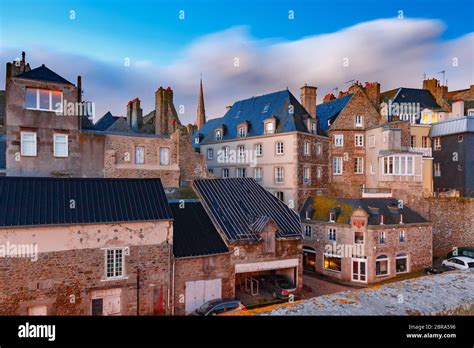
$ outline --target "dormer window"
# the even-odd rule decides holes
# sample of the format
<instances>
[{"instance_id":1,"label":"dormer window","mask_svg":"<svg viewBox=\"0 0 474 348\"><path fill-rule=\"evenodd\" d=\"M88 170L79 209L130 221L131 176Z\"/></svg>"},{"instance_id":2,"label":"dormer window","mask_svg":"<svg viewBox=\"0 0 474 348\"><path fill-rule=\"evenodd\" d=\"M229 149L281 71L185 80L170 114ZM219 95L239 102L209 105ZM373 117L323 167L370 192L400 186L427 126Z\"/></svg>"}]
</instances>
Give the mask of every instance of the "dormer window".
<instances>
[{"instance_id":1,"label":"dormer window","mask_svg":"<svg viewBox=\"0 0 474 348\"><path fill-rule=\"evenodd\" d=\"M245 126L242 126L238 127L238 135L241 139L242 138L247 136L247 130Z\"/></svg>"},{"instance_id":2,"label":"dormer window","mask_svg":"<svg viewBox=\"0 0 474 348\"><path fill-rule=\"evenodd\" d=\"M273 121L269 121L265 123L265 134L273 134L274 132L274 123Z\"/></svg>"},{"instance_id":3,"label":"dormer window","mask_svg":"<svg viewBox=\"0 0 474 348\"><path fill-rule=\"evenodd\" d=\"M327 122L328 126L331 126L331 120L328 120Z\"/></svg>"},{"instance_id":4,"label":"dormer window","mask_svg":"<svg viewBox=\"0 0 474 348\"><path fill-rule=\"evenodd\" d=\"M222 140L222 129L218 129L216 130L215 130L214 134L214 138L217 142L218 141Z\"/></svg>"},{"instance_id":5,"label":"dormer window","mask_svg":"<svg viewBox=\"0 0 474 348\"><path fill-rule=\"evenodd\" d=\"M335 212L330 212L329 215L329 222L335 222L336 215Z\"/></svg>"},{"instance_id":6,"label":"dormer window","mask_svg":"<svg viewBox=\"0 0 474 348\"><path fill-rule=\"evenodd\" d=\"M199 144L199 137L196 137L194 140L194 141L196 145Z\"/></svg>"},{"instance_id":7,"label":"dormer window","mask_svg":"<svg viewBox=\"0 0 474 348\"><path fill-rule=\"evenodd\" d=\"M310 215L311 211L310 210L306 210L305 213L305 218L306 220L310 220Z\"/></svg>"},{"instance_id":8,"label":"dormer window","mask_svg":"<svg viewBox=\"0 0 474 348\"><path fill-rule=\"evenodd\" d=\"M310 133L315 134L316 134L316 123L314 119L310 118L308 118L307 121L307 127Z\"/></svg>"}]
</instances>

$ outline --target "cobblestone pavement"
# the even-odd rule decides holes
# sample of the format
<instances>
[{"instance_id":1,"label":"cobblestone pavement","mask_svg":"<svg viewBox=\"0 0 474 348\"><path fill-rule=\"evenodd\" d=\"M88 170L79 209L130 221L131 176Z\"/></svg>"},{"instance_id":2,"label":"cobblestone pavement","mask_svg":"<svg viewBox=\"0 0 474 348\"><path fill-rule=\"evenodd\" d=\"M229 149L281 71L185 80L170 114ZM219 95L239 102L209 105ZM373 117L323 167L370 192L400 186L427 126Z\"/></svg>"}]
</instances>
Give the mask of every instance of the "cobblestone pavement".
<instances>
[{"instance_id":1,"label":"cobblestone pavement","mask_svg":"<svg viewBox=\"0 0 474 348\"><path fill-rule=\"evenodd\" d=\"M331 294L343 291L349 290L353 290L353 288L348 286L342 285L326 280L322 279L318 276L304 273L303 278L304 298L308 299L309 298L325 295Z\"/></svg>"}]
</instances>

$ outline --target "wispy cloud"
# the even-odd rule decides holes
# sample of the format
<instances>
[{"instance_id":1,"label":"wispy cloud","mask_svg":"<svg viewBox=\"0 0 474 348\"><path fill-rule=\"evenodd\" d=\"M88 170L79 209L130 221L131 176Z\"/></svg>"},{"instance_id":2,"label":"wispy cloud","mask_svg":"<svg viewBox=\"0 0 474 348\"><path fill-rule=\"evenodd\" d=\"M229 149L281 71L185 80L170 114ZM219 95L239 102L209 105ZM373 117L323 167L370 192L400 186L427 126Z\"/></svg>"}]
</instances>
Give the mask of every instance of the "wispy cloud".
<instances>
[{"instance_id":1,"label":"wispy cloud","mask_svg":"<svg viewBox=\"0 0 474 348\"><path fill-rule=\"evenodd\" d=\"M206 110L209 117L219 117L224 114L226 105L230 105L236 100L289 87L297 97L299 87L305 83L318 86L318 99L335 88L346 89L348 80L379 81L385 90L401 86L420 87L424 73L431 77L441 70L446 71L450 89L464 88L474 82L474 64L473 60L474 32L450 41L441 41L440 36L444 29L443 23L435 20L411 19L412 20L384 19L359 24L334 33L307 37L292 41L254 39L246 27L234 27L227 30L202 37L176 54L175 60L169 65L163 66L147 60L131 61L127 67L122 57L115 61L103 62L64 52L56 52L44 47L28 47L28 57L34 67L43 63L70 80L75 82L75 75L82 75L86 99L95 101L99 116L108 110L118 115L124 114L127 101L137 96L141 98L145 113L153 108L155 90L160 86L171 86L175 92L175 104L184 106L184 115L179 115L183 123L192 122L196 111L197 94L200 74L203 75L205 92ZM24 47L2 47L1 61L13 60ZM4 80L4 70L0 77Z\"/></svg>"}]
</instances>

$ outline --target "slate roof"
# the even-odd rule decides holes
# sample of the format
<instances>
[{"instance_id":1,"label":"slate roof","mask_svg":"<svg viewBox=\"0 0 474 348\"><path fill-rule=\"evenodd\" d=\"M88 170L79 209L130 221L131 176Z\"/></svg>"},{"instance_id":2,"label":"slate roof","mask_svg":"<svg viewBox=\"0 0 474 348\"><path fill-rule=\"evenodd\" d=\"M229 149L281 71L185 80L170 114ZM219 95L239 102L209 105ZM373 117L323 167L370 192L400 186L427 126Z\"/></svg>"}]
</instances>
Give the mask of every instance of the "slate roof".
<instances>
[{"instance_id":1,"label":"slate roof","mask_svg":"<svg viewBox=\"0 0 474 348\"><path fill-rule=\"evenodd\" d=\"M183 257L202 256L225 253L229 252L229 250L204 209L199 201L194 200L181 202L177 201L170 201L170 205L174 219L173 226L173 250L174 256L178 258Z\"/></svg>"},{"instance_id":2,"label":"slate roof","mask_svg":"<svg viewBox=\"0 0 474 348\"><path fill-rule=\"evenodd\" d=\"M446 121L439 122L432 125L429 133L430 137L438 137L455 134L468 133L474 133L474 116L465 116L451 119Z\"/></svg>"},{"instance_id":3,"label":"slate roof","mask_svg":"<svg viewBox=\"0 0 474 348\"><path fill-rule=\"evenodd\" d=\"M6 135L1 135L0 133L0 171L6 170Z\"/></svg>"},{"instance_id":4,"label":"slate roof","mask_svg":"<svg viewBox=\"0 0 474 348\"><path fill-rule=\"evenodd\" d=\"M89 224L167 220L173 219L160 179L119 179L67 178L17 177L0 177L0 227L13 227L51 225ZM75 208L71 210L71 200L74 200Z\"/></svg>"},{"instance_id":5,"label":"slate roof","mask_svg":"<svg viewBox=\"0 0 474 348\"><path fill-rule=\"evenodd\" d=\"M94 128L94 130L103 131L107 130L110 127L117 121L118 121L120 117L118 116L113 116L110 111L109 111L95 123Z\"/></svg>"},{"instance_id":6,"label":"slate roof","mask_svg":"<svg viewBox=\"0 0 474 348\"><path fill-rule=\"evenodd\" d=\"M72 85L72 83L62 77L53 71L48 68L43 64L39 67L26 72L20 74L14 77L19 78L33 80L52 82L68 84Z\"/></svg>"},{"instance_id":7,"label":"slate roof","mask_svg":"<svg viewBox=\"0 0 474 348\"><path fill-rule=\"evenodd\" d=\"M224 179L202 179L194 181L193 186L207 212L216 225L229 241L260 241L259 233L255 232L253 224L263 217L271 218L278 227L277 238L284 238L290 237L301 238L300 218L297 214L276 197L261 186L252 178L228 178Z\"/></svg>"},{"instance_id":8,"label":"slate roof","mask_svg":"<svg viewBox=\"0 0 474 348\"><path fill-rule=\"evenodd\" d=\"M296 98L292 94L288 89L235 102L223 117L209 120L205 125L192 136L193 140L193 147L200 147L195 144L195 137L201 136L200 144L202 144L214 141L214 130L220 126L224 126L224 131L223 140L237 139L237 126L245 121L249 121L248 137L256 136L264 134L264 120L268 119L273 116L277 117L277 121L275 133L282 133L296 131L309 132L306 125L306 121L309 116L308 113ZM291 110L290 105L293 105L293 114L291 114Z\"/></svg>"},{"instance_id":9,"label":"slate roof","mask_svg":"<svg viewBox=\"0 0 474 348\"><path fill-rule=\"evenodd\" d=\"M436 100L431 93L427 90L423 89L409 88L402 87L397 89L385 92L381 94L381 101L387 103L391 99L393 103L419 103L421 108L422 109L427 108L433 110L442 110L441 106L437 104Z\"/></svg>"},{"instance_id":10,"label":"slate roof","mask_svg":"<svg viewBox=\"0 0 474 348\"><path fill-rule=\"evenodd\" d=\"M400 213L403 214L403 220L404 224L417 223L426 223L428 221L405 205L400 210L398 207L398 200L390 198L336 198L319 196L309 197L305 202L301 210L300 215L303 221L306 217L306 210L310 211L311 220L328 222L330 212L336 213L336 223L350 224L350 218L354 209L361 208L369 214L368 225L380 225L380 215L384 214L384 224L387 225L399 224L400 220Z\"/></svg>"},{"instance_id":11,"label":"slate roof","mask_svg":"<svg viewBox=\"0 0 474 348\"><path fill-rule=\"evenodd\" d=\"M345 107L352 98L353 94L348 94L346 96L332 100L332 101L320 104L316 106L316 113L318 120L318 129L322 131L326 131L331 127L328 124L328 120L331 120L331 125L339 114Z\"/></svg>"}]
</instances>

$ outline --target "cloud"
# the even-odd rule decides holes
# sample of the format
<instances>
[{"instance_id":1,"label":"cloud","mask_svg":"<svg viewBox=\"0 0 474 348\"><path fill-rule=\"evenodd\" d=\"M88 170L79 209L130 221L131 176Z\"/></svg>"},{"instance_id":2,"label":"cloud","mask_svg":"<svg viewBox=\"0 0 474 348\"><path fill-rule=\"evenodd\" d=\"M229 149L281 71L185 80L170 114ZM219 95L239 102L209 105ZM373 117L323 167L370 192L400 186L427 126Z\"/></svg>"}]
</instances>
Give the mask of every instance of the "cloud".
<instances>
[{"instance_id":1,"label":"cloud","mask_svg":"<svg viewBox=\"0 0 474 348\"><path fill-rule=\"evenodd\" d=\"M288 88L298 97L299 87L306 83L318 86L318 100L333 89L346 90L348 80L379 81L382 85L382 91L401 86L412 87L421 87L424 72L430 77L445 69L450 89L460 89L473 84L474 76L473 54L474 32L446 42L440 39L445 24L436 20L412 19L382 19L363 23L332 33L307 37L292 41L272 39L262 40L252 37L247 27L236 27L201 37L176 54L175 60L170 64L163 66L147 60L131 61L127 67L122 59L112 62L102 62L64 52L56 52L43 47L28 48L28 57L35 67L43 63L70 80L75 82L75 75L82 74L86 100L93 100L100 115L109 110L118 115L124 115L127 101L135 97L141 97L144 113L150 111L154 104L154 92L160 86L172 86L174 93L176 106L184 105L184 115L179 115L183 123L193 122L195 116L200 73L203 77L207 117L221 117L225 112L225 107L240 99ZM12 60L21 51L21 47L2 48L2 61Z\"/></svg>"}]
</instances>

